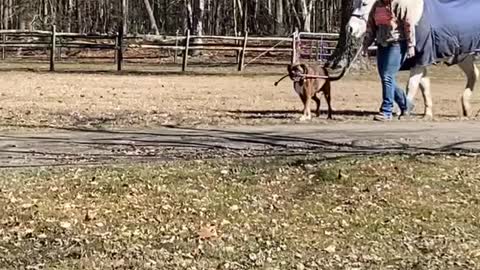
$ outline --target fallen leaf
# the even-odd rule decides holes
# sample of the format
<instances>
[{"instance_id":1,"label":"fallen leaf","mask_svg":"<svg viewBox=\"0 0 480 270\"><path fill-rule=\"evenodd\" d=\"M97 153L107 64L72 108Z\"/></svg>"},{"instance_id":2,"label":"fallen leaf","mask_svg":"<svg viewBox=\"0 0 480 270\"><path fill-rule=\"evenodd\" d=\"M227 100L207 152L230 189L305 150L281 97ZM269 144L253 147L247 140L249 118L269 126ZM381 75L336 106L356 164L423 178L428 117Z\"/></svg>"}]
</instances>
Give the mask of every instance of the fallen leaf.
<instances>
[{"instance_id":1,"label":"fallen leaf","mask_svg":"<svg viewBox=\"0 0 480 270\"><path fill-rule=\"evenodd\" d=\"M235 250L233 246L228 246L224 248L224 251L228 253L233 253Z\"/></svg>"},{"instance_id":2,"label":"fallen leaf","mask_svg":"<svg viewBox=\"0 0 480 270\"><path fill-rule=\"evenodd\" d=\"M198 232L198 236L200 240L206 240L217 237L218 236L216 228L216 226L203 226Z\"/></svg>"},{"instance_id":3,"label":"fallen leaf","mask_svg":"<svg viewBox=\"0 0 480 270\"><path fill-rule=\"evenodd\" d=\"M221 225L223 226L231 224L231 222L225 219L223 221L222 219Z\"/></svg>"},{"instance_id":4,"label":"fallen leaf","mask_svg":"<svg viewBox=\"0 0 480 270\"><path fill-rule=\"evenodd\" d=\"M125 263L124 259L119 259L121 260L117 260L114 264L114 267L119 268L117 267L121 267L125 265Z\"/></svg>"},{"instance_id":5,"label":"fallen leaf","mask_svg":"<svg viewBox=\"0 0 480 270\"><path fill-rule=\"evenodd\" d=\"M333 245L331 245L326 248L324 250L329 253L334 253L336 251L336 247Z\"/></svg>"},{"instance_id":6,"label":"fallen leaf","mask_svg":"<svg viewBox=\"0 0 480 270\"><path fill-rule=\"evenodd\" d=\"M71 224L68 222L60 222L60 227L65 229L69 229L71 228Z\"/></svg>"},{"instance_id":7,"label":"fallen leaf","mask_svg":"<svg viewBox=\"0 0 480 270\"><path fill-rule=\"evenodd\" d=\"M96 214L90 211L87 211L85 215L84 221L85 220L87 222L92 220L95 219Z\"/></svg>"},{"instance_id":8,"label":"fallen leaf","mask_svg":"<svg viewBox=\"0 0 480 270\"><path fill-rule=\"evenodd\" d=\"M473 258L477 258L480 257L480 249L478 249L470 252L470 256L475 257Z\"/></svg>"},{"instance_id":9,"label":"fallen leaf","mask_svg":"<svg viewBox=\"0 0 480 270\"><path fill-rule=\"evenodd\" d=\"M24 203L26 204L22 204L21 207L23 209L27 209L33 207L34 205L30 203Z\"/></svg>"}]
</instances>

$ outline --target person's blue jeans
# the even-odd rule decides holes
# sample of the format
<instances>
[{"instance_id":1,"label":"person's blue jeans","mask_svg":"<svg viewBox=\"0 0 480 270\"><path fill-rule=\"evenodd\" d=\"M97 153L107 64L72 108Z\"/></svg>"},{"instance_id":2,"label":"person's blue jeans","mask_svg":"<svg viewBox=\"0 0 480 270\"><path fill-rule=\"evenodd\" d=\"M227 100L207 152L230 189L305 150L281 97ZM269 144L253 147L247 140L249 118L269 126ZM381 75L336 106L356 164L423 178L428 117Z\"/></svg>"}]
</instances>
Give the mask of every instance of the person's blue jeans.
<instances>
[{"instance_id":1,"label":"person's blue jeans","mask_svg":"<svg viewBox=\"0 0 480 270\"><path fill-rule=\"evenodd\" d=\"M394 102L396 102L401 111L407 111L407 101L405 91L397 86L396 80L396 76L406 58L407 46L406 42L401 42L392 44L386 47L378 46L377 55L377 63L379 75L382 83L382 93L383 99L381 107L381 112L387 117L392 117Z\"/></svg>"}]
</instances>

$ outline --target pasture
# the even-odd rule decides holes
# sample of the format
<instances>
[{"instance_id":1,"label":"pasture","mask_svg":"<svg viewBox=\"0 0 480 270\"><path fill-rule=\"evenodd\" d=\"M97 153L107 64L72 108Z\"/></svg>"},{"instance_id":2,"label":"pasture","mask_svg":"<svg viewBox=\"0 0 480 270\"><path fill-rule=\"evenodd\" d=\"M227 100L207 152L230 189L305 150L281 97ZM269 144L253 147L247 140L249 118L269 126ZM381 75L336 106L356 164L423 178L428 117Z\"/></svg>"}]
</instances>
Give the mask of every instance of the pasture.
<instances>
[{"instance_id":1,"label":"pasture","mask_svg":"<svg viewBox=\"0 0 480 270\"><path fill-rule=\"evenodd\" d=\"M474 122L460 119L460 96L465 82L456 68L434 67L431 73L435 120L425 122L418 116L393 123L373 124L371 118L380 105L380 86L374 72L351 74L333 85L334 120L326 120L325 114L306 123L299 123L301 103L287 80L274 88L273 83L283 72L283 68L254 66L241 74L218 74L202 68L203 74L179 75L150 70L151 74L132 72L118 75L111 72L66 72L52 73L13 71L0 71L0 117L2 129L0 136L0 269L370 269L476 269L480 268L479 179L477 131ZM478 94L473 94L474 121L479 109ZM422 113L424 103L418 94L415 112ZM444 147L463 141L468 144L463 149ZM89 66L68 66L62 67L90 71ZM401 81L405 83L407 74L402 74Z\"/></svg>"},{"instance_id":2,"label":"pasture","mask_svg":"<svg viewBox=\"0 0 480 270\"><path fill-rule=\"evenodd\" d=\"M295 124L302 108L300 100L293 90L289 80L284 81L276 88L273 83L284 71L284 66L276 67L253 66L243 73L219 73L220 68L192 68L192 72L200 73L200 75L178 75L161 72L154 68L132 66L132 74L116 75L105 66L105 74L60 73L0 72L0 97L1 95L0 118L4 127L14 128L24 126L44 126L49 125L65 127L73 126L96 127L153 127L163 125L202 126L258 125L275 124ZM374 70L367 73L352 74L340 81L333 84L332 96L335 121L326 121L326 116L309 122L315 124L333 124L349 121L370 121L373 114L377 112L381 99L380 85ZM462 75L456 67L449 68L443 67L432 67L432 91L435 120L458 120L461 114L460 97L463 92L464 82ZM95 68L102 70L102 65L66 65L62 69L73 71L77 70L90 71ZM476 92L472 98L473 116L476 116L480 108ZM423 114L423 103L420 92L417 94L416 113ZM399 80L405 84L408 73L403 72ZM137 70L146 70L154 75L134 73ZM322 110L326 108L326 103L322 98Z\"/></svg>"}]
</instances>

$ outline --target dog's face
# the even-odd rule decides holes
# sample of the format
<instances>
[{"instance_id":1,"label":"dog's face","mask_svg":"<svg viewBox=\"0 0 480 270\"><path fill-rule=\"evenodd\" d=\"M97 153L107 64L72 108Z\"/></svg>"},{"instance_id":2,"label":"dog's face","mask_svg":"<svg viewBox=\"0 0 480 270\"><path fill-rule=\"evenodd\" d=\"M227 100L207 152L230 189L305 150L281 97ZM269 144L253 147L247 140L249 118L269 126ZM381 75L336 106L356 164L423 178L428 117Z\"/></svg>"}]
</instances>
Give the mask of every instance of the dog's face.
<instances>
[{"instance_id":1,"label":"dog's face","mask_svg":"<svg viewBox=\"0 0 480 270\"><path fill-rule=\"evenodd\" d=\"M289 76L291 80L296 81L303 79L303 77L307 72L307 66L304 64L294 64L292 65L288 65L287 68Z\"/></svg>"}]
</instances>

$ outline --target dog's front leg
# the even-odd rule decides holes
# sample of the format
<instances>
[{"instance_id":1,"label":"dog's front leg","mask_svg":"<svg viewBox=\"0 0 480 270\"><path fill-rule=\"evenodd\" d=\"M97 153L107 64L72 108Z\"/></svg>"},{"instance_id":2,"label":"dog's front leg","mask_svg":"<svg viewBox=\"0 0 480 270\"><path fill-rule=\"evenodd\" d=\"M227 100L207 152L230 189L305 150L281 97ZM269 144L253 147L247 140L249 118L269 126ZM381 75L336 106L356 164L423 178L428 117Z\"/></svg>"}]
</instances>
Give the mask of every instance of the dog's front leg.
<instances>
[{"instance_id":1,"label":"dog's front leg","mask_svg":"<svg viewBox=\"0 0 480 270\"><path fill-rule=\"evenodd\" d=\"M302 121L310 120L311 118L311 108L310 110L311 96L309 95L305 95L307 96L303 96L303 97L304 106L303 115L300 119Z\"/></svg>"}]
</instances>

